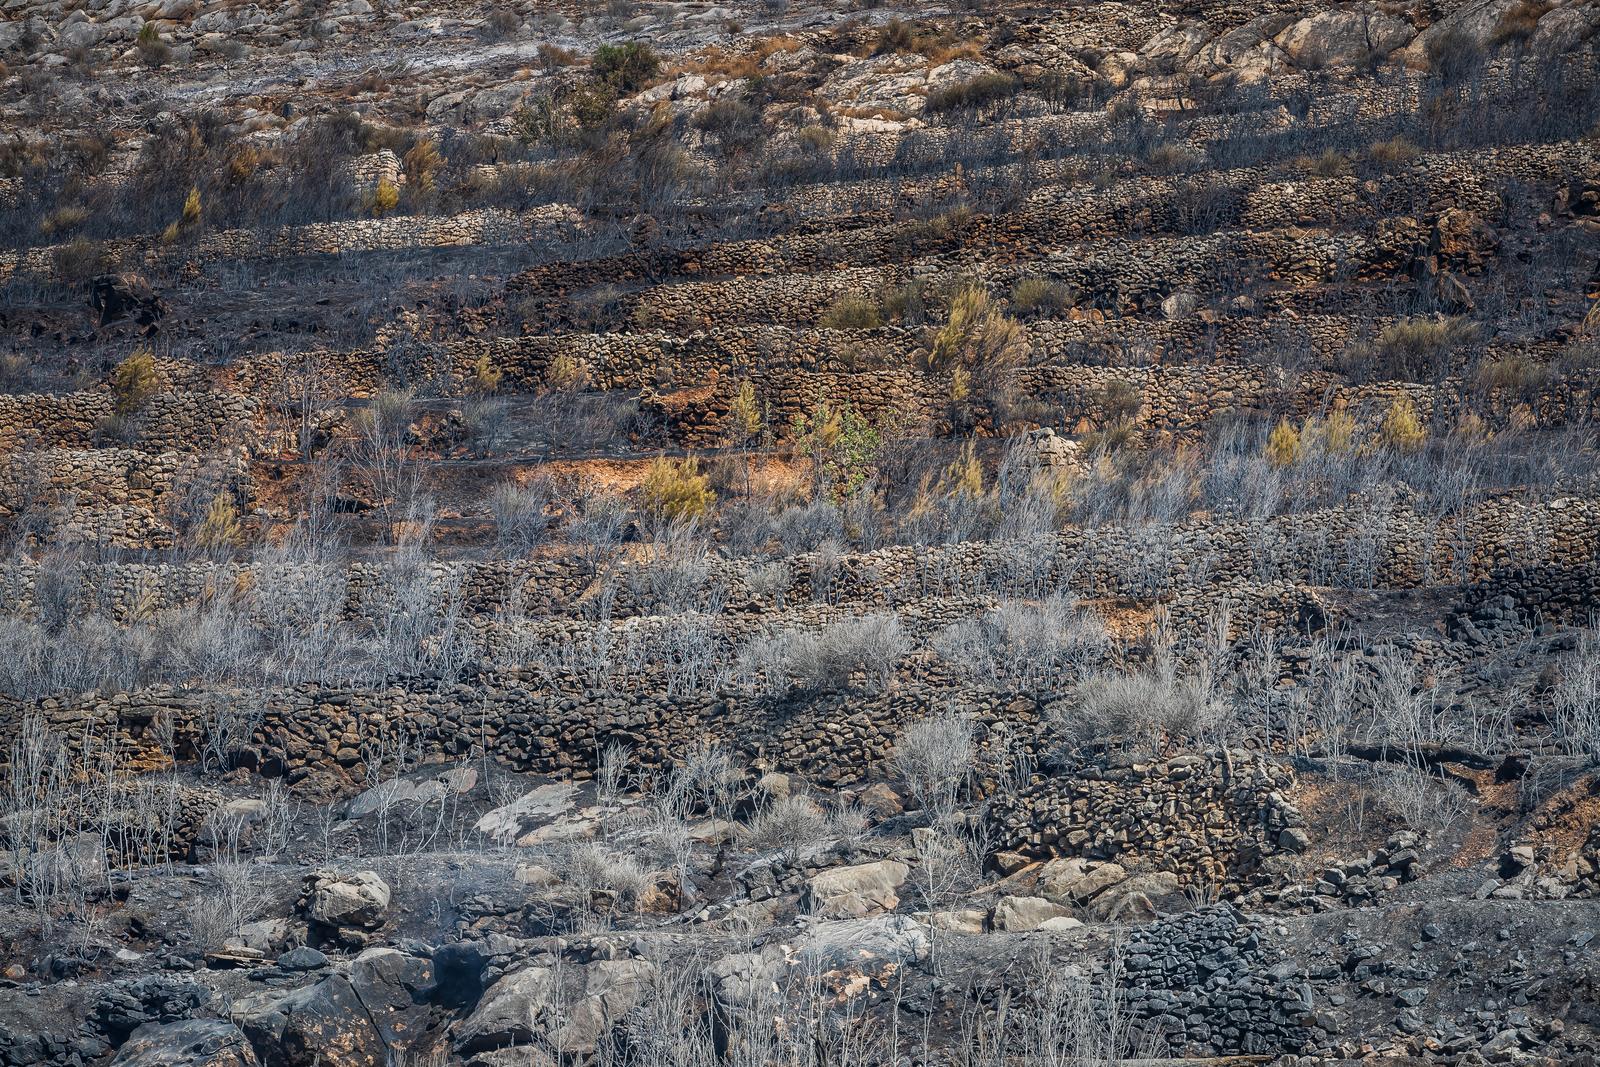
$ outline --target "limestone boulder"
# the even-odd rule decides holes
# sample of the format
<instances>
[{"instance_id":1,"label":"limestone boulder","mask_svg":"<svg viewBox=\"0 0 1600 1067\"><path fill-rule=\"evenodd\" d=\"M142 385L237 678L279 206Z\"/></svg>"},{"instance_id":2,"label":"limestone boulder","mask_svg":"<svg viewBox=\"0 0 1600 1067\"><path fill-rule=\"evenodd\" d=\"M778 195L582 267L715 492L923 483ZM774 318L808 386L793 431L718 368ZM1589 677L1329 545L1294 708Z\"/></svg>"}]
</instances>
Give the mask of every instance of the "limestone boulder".
<instances>
[{"instance_id":1,"label":"limestone boulder","mask_svg":"<svg viewBox=\"0 0 1600 1067\"><path fill-rule=\"evenodd\" d=\"M646 997L656 972L654 965L644 960L605 960L564 968L562 973L551 967L530 967L502 978L487 990L474 1012L458 1027L455 1046L461 1052L477 1052L526 1044L537 1038L576 1056L592 1055L607 1031Z\"/></svg>"},{"instance_id":2,"label":"limestone boulder","mask_svg":"<svg viewBox=\"0 0 1600 1067\"><path fill-rule=\"evenodd\" d=\"M381 927L387 916L391 901L391 890L387 883L374 871L362 871L346 874L320 870L308 876L306 889L303 895L305 915L312 921L324 927L374 930Z\"/></svg>"},{"instance_id":3,"label":"limestone boulder","mask_svg":"<svg viewBox=\"0 0 1600 1067\"><path fill-rule=\"evenodd\" d=\"M1046 923L1054 920L1071 919L1074 924L1081 925L1072 915L1070 909L1040 897L1008 896L1002 898L996 903L991 918L992 927L997 931L1017 933L1038 930Z\"/></svg>"},{"instance_id":4,"label":"limestone boulder","mask_svg":"<svg viewBox=\"0 0 1600 1067\"><path fill-rule=\"evenodd\" d=\"M1325 11L1296 21L1280 32L1273 41L1291 63L1304 68L1356 64L1374 56L1385 56L1409 43L1417 34L1409 22L1372 7L1357 7Z\"/></svg>"},{"instance_id":5,"label":"limestone boulder","mask_svg":"<svg viewBox=\"0 0 1600 1067\"><path fill-rule=\"evenodd\" d=\"M831 919L860 918L892 911L899 903L897 892L909 876L909 866L893 859L837 868L814 875L806 882L802 909L820 918Z\"/></svg>"},{"instance_id":6,"label":"limestone boulder","mask_svg":"<svg viewBox=\"0 0 1600 1067\"><path fill-rule=\"evenodd\" d=\"M255 1067L259 1061L253 1048L242 1031L231 1022L217 1019L191 1019L171 1022L145 1024L136 1029L118 1051L111 1063L115 1067Z\"/></svg>"},{"instance_id":7,"label":"limestone boulder","mask_svg":"<svg viewBox=\"0 0 1600 1067\"><path fill-rule=\"evenodd\" d=\"M1094 897L1088 904L1088 913L1094 918L1106 922L1152 920L1185 904L1178 877L1170 872L1149 872L1119 880Z\"/></svg>"},{"instance_id":8,"label":"limestone boulder","mask_svg":"<svg viewBox=\"0 0 1600 1067\"><path fill-rule=\"evenodd\" d=\"M1074 857L1065 859L1052 860L1041 869L1037 885L1038 891L1045 899L1064 905L1083 904L1128 877L1126 870L1116 863L1097 863Z\"/></svg>"}]
</instances>

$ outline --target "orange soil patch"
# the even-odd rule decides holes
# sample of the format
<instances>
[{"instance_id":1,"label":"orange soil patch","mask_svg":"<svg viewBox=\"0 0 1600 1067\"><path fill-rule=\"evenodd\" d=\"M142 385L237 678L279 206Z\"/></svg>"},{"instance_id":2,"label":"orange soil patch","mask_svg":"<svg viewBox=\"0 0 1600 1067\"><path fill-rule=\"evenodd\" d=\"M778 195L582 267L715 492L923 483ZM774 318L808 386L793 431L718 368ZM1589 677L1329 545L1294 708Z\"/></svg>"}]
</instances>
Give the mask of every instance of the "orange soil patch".
<instances>
[{"instance_id":1,"label":"orange soil patch","mask_svg":"<svg viewBox=\"0 0 1600 1067\"><path fill-rule=\"evenodd\" d=\"M1536 809L1529 821L1530 825L1544 828L1531 830L1528 836L1536 843L1548 846L1557 865L1563 863L1580 849L1595 825L1600 824L1600 796L1592 792L1593 777L1585 777L1549 798Z\"/></svg>"},{"instance_id":2,"label":"orange soil patch","mask_svg":"<svg viewBox=\"0 0 1600 1067\"><path fill-rule=\"evenodd\" d=\"M1101 615L1108 633L1116 641L1137 642L1146 636L1154 624L1155 614L1154 604L1123 600L1097 599L1082 601L1084 605L1092 608Z\"/></svg>"}]
</instances>

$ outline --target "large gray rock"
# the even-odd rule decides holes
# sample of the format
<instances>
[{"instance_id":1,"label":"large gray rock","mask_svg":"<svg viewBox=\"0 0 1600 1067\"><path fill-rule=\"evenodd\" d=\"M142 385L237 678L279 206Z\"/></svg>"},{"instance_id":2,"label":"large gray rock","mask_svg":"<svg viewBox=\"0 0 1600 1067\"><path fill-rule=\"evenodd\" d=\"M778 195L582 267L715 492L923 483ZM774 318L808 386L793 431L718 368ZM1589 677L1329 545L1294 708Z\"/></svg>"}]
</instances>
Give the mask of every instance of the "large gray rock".
<instances>
[{"instance_id":1,"label":"large gray rock","mask_svg":"<svg viewBox=\"0 0 1600 1067\"><path fill-rule=\"evenodd\" d=\"M1049 900L1063 905L1084 903L1127 877L1126 870L1116 863L1097 863L1074 857L1049 861L1041 870L1037 884L1038 892Z\"/></svg>"},{"instance_id":2,"label":"large gray rock","mask_svg":"<svg viewBox=\"0 0 1600 1067\"><path fill-rule=\"evenodd\" d=\"M643 960L611 960L563 967L560 973L550 967L531 967L502 978L486 991L476 1010L460 1025L456 1037L457 1050L470 1053L537 1041L573 1055L591 1055L606 1032L623 1016L640 1003L655 975L655 965Z\"/></svg>"},{"instance_id":3,"label":"large gray rock","mask_svg":"<svg viewBox=\"0 0 1600 1067\"><path fill-rule=\"evenodd\" d=\"M255 1067L259 1062L254 1050L242 1031L232 1023L216 1019L193 1019L171 1022L145 1024L136 1029L122 1046L112 1061L113 1067Z\"/></svg>"},{"instance_id":4,"label":"large gray rock","mask_svg":"<svg viewBox=\"0 0 1600 1067\"><path fill-rule=\"evenodd\" d=\"M1170 872L1152 872L1137 875L1121 880L1093 898L1087 906L1091 917L1104 921L1150 920L1180 905L1181 892L1178 877Z\"/></svg>"},{"instance_id":5,"label":"large gray rock","mask_svg":"<svg viewBox=\"0 0 1600 1067\"><path fill-rule=\"evenodd\" d=\"M1385 13L1373 7L1324 11L1293 23L1277 35L1275 42L1289 60L1298 66L1347 65L1361 62L1372 56L1382 57L1408 44L1417 33L1409 22Z\"/></svg>"},{"instance_id":6,"label":"large gray rock","mask_svg":"<svg viewBox=\"0 0 1600 1067\"><path fill-rule=\"evenodd\" d=\"M837 868L814 875L807 881L803 906L806 911L824 919L860 918L891 911L900 903L896 890L904 884L909 874L909 867L904 863L893 860L880 860L874 862Z\"/></svg>"},{"instance_id":7,"label":"large gray rock","mask_svg":"<svg viewBox=\"0 0 1600 1067\"><path fill-rule=\"evenodd\" d=\"M576 785L572 783L554 783L539 786L510 803L485 813L474 826L475 830L497 843L506 844L520 841L535 828L576 814Z\"/></svg>"},{"instance_id":8,"label":"large gray rock","mask_svg":"<svg viewBox=\"0 0 1600 1067\"><path fill-rule=\"evenodd\" d=\"M361 871L343 875L322 869L308 876L304 910L309 919L326 927L374 930L381 926L385 920L391 901L391 892L387 883L374 871Z\"/></svg>"},{"instance_id":9,"label":"large gray rock","mask_svg":"<svg viewBox=\"0 0 1600 1067\"><path fill-rule=\"evenodd\" d=\"M344 976L334 975L280 997L251 998L236 1004L231 1016L250 1040L266 1067L383 1067L389 1052L365 1005Z\"/></svg>"},{"instance_id":10,"label":"large gray rock","mask_svg":"<svg viewBox=\"0 0 1600 1067\"><path fill-rule=\"evenodd\" d=\"M431 1019L431 1004L437 987L432 960L411 956L391 948L373 948L365 951L352 963L349 973L351 987L364 1006L389 1049L406 1049Z\"/></svg>"},{"instance_id":11,"label":"large gray rock","mask_svg":"<svg viewBox=\"0 0 1600 1067\"><path fill-rule=\"evenodd\" d=\"M451 796L470 792L477 783L477 770L469 766L461 766L422 778L397 778L382 782L360 793L348 802L344 813L347 819L361 819L386 811L392 814L409 815L420 809L440 802Z\"/></svg>"},{"instance_id":12,"label":"large gray rock","mask_svg":"<svg viewBox=\"0 0 1600 1067\"><path fill-rule=\"evenodd\" d=\"M1069 908L1040 897L1007 896L1000 899L993 909L992 923L995 930L1009 932L1027 932L1047 928L1053 931L1071 929L1083 925L1072 914Z\"/></svg>"}]
</instances>

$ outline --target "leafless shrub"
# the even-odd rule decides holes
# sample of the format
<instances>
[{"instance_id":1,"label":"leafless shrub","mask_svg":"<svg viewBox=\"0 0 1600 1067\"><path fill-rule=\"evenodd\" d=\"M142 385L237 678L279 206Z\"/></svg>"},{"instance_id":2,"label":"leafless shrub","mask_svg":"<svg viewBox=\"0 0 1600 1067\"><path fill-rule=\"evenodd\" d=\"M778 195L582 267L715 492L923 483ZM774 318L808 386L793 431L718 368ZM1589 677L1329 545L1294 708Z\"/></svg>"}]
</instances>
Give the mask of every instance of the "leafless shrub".
<instances>
[{"instance_id":1,"label":"leafless shrub","mask_svg":"<svg viewBox=\"0 0 1600 1067\"><path fill-rule=\"evenodd\" d=\"M665 527L651 544L645 561L627 574L628 584L636 600L646 609L665 614L694 611L714 614L720 611L726 598L726 583L714 575L709 555L709 543L695 521L678 521Z\"/></svg>"},{"instance_id":2,"label":"leafless shrub","mask_svg":"<svg viewBox=\"0 0 1600 1067\"><path fill-rule=\"evenodd\" d=\"M390 538L396 537L398 521L411 507L420 485L420 471L411 453L411 423L414 416L414 400L408 391L386 390L374 396L369 405L355 414L357 434L350 447L350 459L384 518Z\"/></svg>"},{"instance_id":3,"label":"leafless shrub","mask_svg":"<svg viewBox=\"0 0 1600 1067\"><path fill-rule=\"evenodd\" d=\"M458 571L435 572L418 546L402 545L391 559L369 602L367 661L373 678L431 673L450 678L458 677L474 651L462 619L462 596Z\"/></svg>"},{"instance_id":4,"label":"leafless shrub","mask_svg":"<svg viewBox=\"0 0 1600 1067\"><path fill-rule=\"evenodd\" d=\"M1008 601L979 619L962 620L938 632L932 647L966 680L1003 690L1035 692L1050 691L1070 686L1099 663L1108 641L1098 616L1077 608L1071 595L1057 593L1037 603Z\"/></svg>"},{"instance_id":5,"label":"leafless shrub","mask_svg":"<svg viewBox=\"0 0 1600 1067\"><path fill-rule=\"evenodd\" d=\"M761 695L771 695L784 691L789 685L788 669L791 634L787 632L772 634L758 634L749 639L739 651L733 667L734 675L741 687Z\"/></svg>"},{"instance_id":6,"label":"leafless shrub","mask_svg":"<svg viewBox=\"0 0 1600 1067\"><path fill-rule=\"evenodd\" d=\"M574 547L576 556L584 565L591 576L597 575L603 567L611 562L621 545L628 518L628 510L625 502L615 494L599 490L582 493L574 503L575 518L567 528L568 541Z\"/></svg>"},{"instance_id":7,"label":"leafless shrub","mask_svg":"<svg viewBox=\"0 0 1600 1067\"><path fill-rule=\"evenodd\" d=\"M826 812L813 798L801 794L792 794L777 798L764 808L742 829L741 838L750 847L779 852L786 862L793 863L822 849L833 838L832 829Z\"/></svg>"},{"instance_id":8,"label":"leafless shrub","mask_svg":"<svg viewBox=\"0 0 1600 1067\"><path fill-rule=\"evenodd\" d=\"M1450 832L1472 813L1476 805L1471 793L1458 782L1406 764L1386 769L1376 782L1380 802L1402 820L1410 828L1423 833Z\"/></svg>"},{"instance_id":9,"label":"leafless shrub","mask_svg":"<svg viewBox=\"0 0 1600 1067\"><path fill-rule=\"evenodd\" d=\"M792 571L787 563L780 561L752 566L747 573L745 581L746 590L754 598L773 601L776 608L782 610L787 592L792 583Z\"/></svg>"},{"instance_id":10,"label":"leafless shrub","mask_svg":"<svg viewBox=\"0 0 1600 1067\"><path fill-rule=\"evenodd\" d=\"M218 948L228 938L235 935L241 926L257 917L269 899L256 864L236 857L226 857L213 864L208 872L211 885L192 902L189 918L190 930L196 945Z\"/></svg>"},{"instance_id":11,"label":"leafless shrub","mask_svg":"<svg viewBox=\"0 0 1600 1067\"><path fill-rule=\"evenodd\" d=\"M490 509L495 523L497 543L502 554L511 558L524 557L542 542L555 520L550 510L555 498L555 485L546 477L538 477L524 485L505 483L496 487L491 494Z\"/></svg>"},{"instance_id":12,"label":"leafless shrub","mask_svg":"<svg viewBox=\"0 0 1600 1067\"><path fill-rule=\"evenodd\" d=\"M897 664L909 649L909 641L896 614L872 614L836 622L817 632L790 634L787 650L787 668L803 688L811 689L848 685L857 676L868 690L883 690L891 684Z\"/></svg>"},{"instance_id":13,"label":"leafless shrub","mask_svg":"<svg viewBox=\"0 0 1600 1067\"><path fill-rule=\"evenodd\" d=\"M1593 761L1600 760L1600 640L1592 629L1577 632L1575 648L1561 657L1557 664L1557 680L1551 692L1555 738L1567 754Z\"/></svg>"},{"instance_id":14,"label":"leafless shrub","mask_svg":"<svg viewBox=\"0 0 1600 1067\"><path fill-rule=\"evenodd\" d=\"M892 765L920 806L937 815L952 812L958 796L973 771L976 750L971 723L957 713L949 712L908 724L897 737L892 758Z\"/></svg>"},{"instance_id":15,"label":"leafless shrub","mask_svg":"<svg viewBox=\"0 0 1600 1067\"><path fill-rule=\"evenodd\" d=\"M637 899L648 885L648 873L631 854L611 848L602 842L586 841L553 852L550 857L555 873L569 885L579 890L587 897L596 890L605 890L616 893L620 902L629 903Z\"/></svg>"},{"instance_id":16,"label":"leafless shrub","mask_svg":"<svg viewBox=\"0 0 1600 1067\"><path fill-rule=\"evenodd\" d=\"M644 659L665 672L667 695L678 696L720 689L731 678L731 669L723 642L716 633L714 616L697 613L687 613L665 617L647 640Z\"/></svg>"},{"instance_id":17,"label":"leafless shrub","mask_svg":"<svg viewBox=\"0 0 1600 1067\"><path fill-rule=\"evenodd\" d=\"M198 724L201 734L200 763L202 770L223 773L233 768L235 756L241 748L251 741L262 717L262 707L246 697L235 697L229 694L215 693L207 695L203 702Z\"/></svg>"},{"instance_id":18,"label":"leafless shrub","mask_svg":"<svg viewBox=\"0 0 1600 1067\"><path fill-rule=\"evenodd\" d=\"M1206 716L1208 696L1193 678L1181 679L1153 672L1124 674L1108 673L1089 677L1079 689L1078 717L1059 720L1079 743L1118 738L1132 740L1148 750L1159 751L1167 741L1181 741L1196 736Z\"/></svg>"},{"instance_id":19,"label":"leafless shrub","mask_svg":"<svg viewBox=\"0 0 1600 1067\"><path fill-rule=\"evenodd\" d=\"M1454 740L1458 725L1452 721L1450 705L1437 680L1424 679L1416 659L1407 651L1387 645L1375 661L1373 674L1363 685L1361 694L1366 713L1365 732L1369 741L1392 746L1414 756L1428 746Z\"/></svg>"},{"instance_id":20,"label":"leafless shrub","mask_svg":"<svg viewBox=\"0 0 1600 1067\"><path fill-rule=\"evenodd\" d=\"M611 741L601 752L597 763L596 776L597 794L602 803L608 805L615 805L619 800L631 760L629 748L621 742Z\"/></svg>"}]
</instances>

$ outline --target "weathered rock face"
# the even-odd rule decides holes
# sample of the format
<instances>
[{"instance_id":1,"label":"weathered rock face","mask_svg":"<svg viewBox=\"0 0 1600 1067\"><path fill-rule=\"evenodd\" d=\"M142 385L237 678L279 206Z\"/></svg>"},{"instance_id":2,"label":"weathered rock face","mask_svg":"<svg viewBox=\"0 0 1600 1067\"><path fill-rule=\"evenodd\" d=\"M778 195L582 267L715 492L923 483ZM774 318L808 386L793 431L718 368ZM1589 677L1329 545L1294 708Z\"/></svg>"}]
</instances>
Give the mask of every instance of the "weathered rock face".
<instances>
[{"instance_id":1,"label":"weathered rock face","mask_svg":"<svg viewBox=\"0 0 1600 1067\"><path fill-rule=\"evenodd\" d=\"M168 312L167 306L142 276L130 273L101 275L95 278L88 285L89 304L96 314L99 326L103 327L128 320L151 332Z\"/></svg>"},{"instance_id":2,"label":"weathered rock face","mask_svg":"<svg viewBox=\"0 0 1600 1067\"><path fill-rule=\"evenodd\" d=\"M408 955L391 948L367 949L351 963L348 982L367 1011L387 1048L403 1053L424 1030L431 1017L437 987L432 960Z\"/></svg>"},{"instance_id":3,"label":"weathered rock face","mask_svg":"<svg viewBox=\"0 0 1600 1067\"><path fill-rule=\"evenodd\" d=\"M838 868L815 875L807 881L802 907L823 919L860 918L893 910L900 903L896 892L905 882L911 871L907 865L895 860L883 860L875 862Z\"/></svg>"},{"instance_id":4,"label":"weathered rock face","mask_svg":"<svg viewBox=\"0 0 1600 1067\"><path fill-rule=\"evenodd\" d=\"M645 996L656 973L654 965L645 960L606 960L561 968L533 966L506 976L489 988L472 1014L459 1025L455 1036L456 1046L462 1053L489 1050L535 1041L574 1055L592 1054L602 1036Z\"/></svg>"},{"instance_id":5,"label":"weathered rock face","mask_svg":"<svg viewBox=\"0 0 1600 1067\"><path fill-rule=\"evenodd\" d=\"M111 1062L116 1067L256 1067L260 1062L245 1035L232 1023L222 1020L206 1019L144 1024L134 1031Z\"/></svg>"},{"instance_id":6,"label":"weathered rock face","mask_svg":"<svg viewBox=\"0 0 1600 1067\"><path fill-rule=\"evenodd\" d=\"M1038 890L1042 896L1059 904L1084 904L1097 894L1122 881L1127 877L1127 872L1115 863L1095 863L1077 857L1050 861L1041 869L1038 880Z\"/></svg>"},{"instance_id":7,"label":"weathered rock face","mask_svg":"<svg viewBox=\"0 0 1600 1067\"><path fill-rule=\"evenodd\" d=\"M1409 22L1380 10L1375 6L1323 12L1298 20L1278 34L1273 41L1286 57L1298 66L1311 67L1357 63L1384 56L1409 42L1417 33Z\"/></svg>"},{"instance_id":8,"label":"weathered rock face","mask_svg":"<svg viewBox=\"0 0 1600 1067\"><path fill-rule=\"evenodd\" d=\"M1000 899L994 907L991 919L994 930L1008 932L1024 932L1036 930L1062 931L1083 926L1082 922L1073 916L1072 909L1039 897L1006 896Z\"/></svg>"},{"instance_id":9,"label":"weathered rock face","mask_svg":"<svg viewBox=\"0 0 1600 1067\"><path fill-rule=\"evenodd\" d=\"M232 1018L259 1052L265 1067L380 1067L386 1062L387 1050L382 1037L365 1005L344 976L334 975L280 997L260 997L235 1006Z\"/></svg>"},{"instance_id":10,"label":"weathered rock face","mask_svg":"<svg viewBox=\"0 0 1600 1067\"><path fill-rule=\"evenodd\" d=\"M308 875L302 893L302 910L311 921L331 929L375 930L385 922L391 899L390 887L373 871L361 871L346 875L327 870L320 870Z\"/></svg>"},{"instance_id":11,"label":"weathered rock face","mask_svg":"<svg viewBox=\"0 0 1600 1067\"><path fill-rule=\"evenodd\" d=\"M152 976L115 984L102 991L95 1005L92 1018L94 1027L115 1046L134 1030L149 1025L186 1020L212 1000L213 993L205 984L159 975Z\"/></svg>"}]
</instances>

